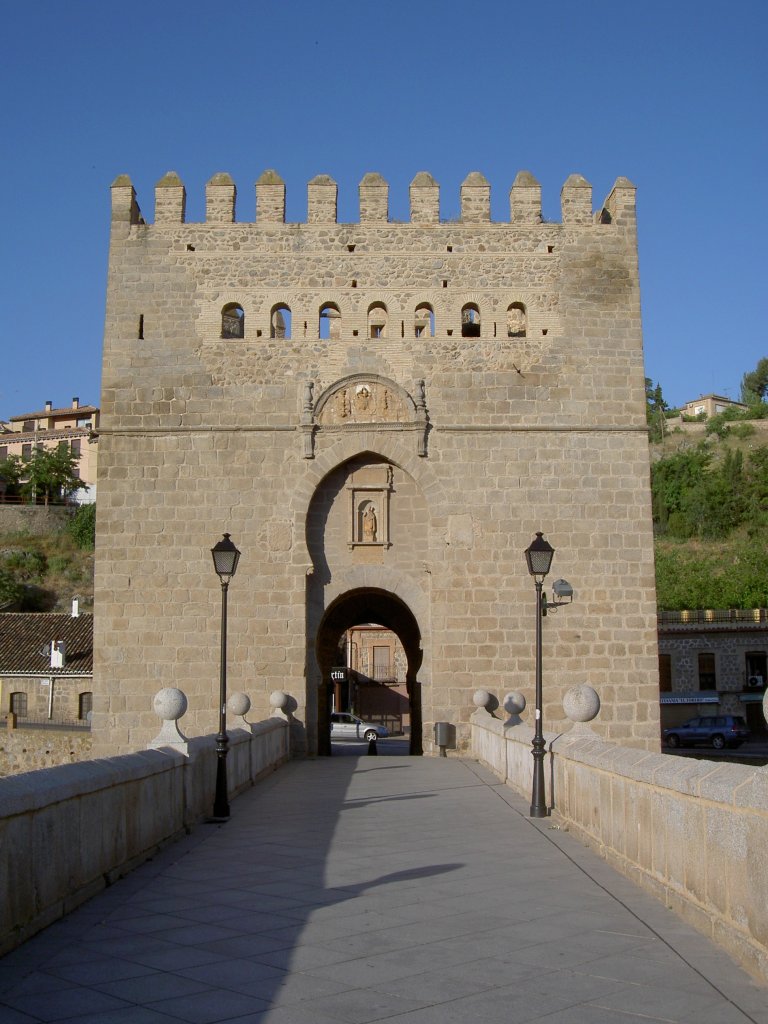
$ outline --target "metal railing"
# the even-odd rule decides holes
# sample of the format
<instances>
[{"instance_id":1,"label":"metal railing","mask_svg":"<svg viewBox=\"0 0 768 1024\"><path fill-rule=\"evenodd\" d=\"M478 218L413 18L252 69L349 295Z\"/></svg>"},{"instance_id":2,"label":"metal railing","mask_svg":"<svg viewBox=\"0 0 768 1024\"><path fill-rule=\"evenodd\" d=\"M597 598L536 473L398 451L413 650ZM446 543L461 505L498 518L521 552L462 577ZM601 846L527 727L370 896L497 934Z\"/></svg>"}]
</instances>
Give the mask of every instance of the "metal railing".
<instances>
[{"instance_id":1,"label":"metal railing","mask_svg":"<svg viewBox=\"0 0 768 1024\"><path fill-rule=\"evenodd\" d=\"M711 623L725 624L730 623L758 624L768 622L768 609L762 608L754 609L702 609L680 610L673 611L665 610L658 613L658 625L673 625L686 624L699 625Z\"/></svg>"},{"instance_id":2,"label":"metal railing","mask_svg":"<svg viewBox=\"0 0 768 1024\"><path fill-rule=\"evenodd\" d=\"M395 666L388 664L384 665L374 665L372 673L369 677L378 682L397 683L397 674Z\"/></svg>"},{"instance_id":3,"label":"metal railing","mask_svg":"<svg viewBox=\"0 0 768 1024\"><path fill-rule=\"evenodd\" d=\"M10 713L5 716L5 723L8 729L64 730L89 732L91 728L90 721L85 719L52 719L23 716L15 713Z\"/></svg>"}]
</instances>

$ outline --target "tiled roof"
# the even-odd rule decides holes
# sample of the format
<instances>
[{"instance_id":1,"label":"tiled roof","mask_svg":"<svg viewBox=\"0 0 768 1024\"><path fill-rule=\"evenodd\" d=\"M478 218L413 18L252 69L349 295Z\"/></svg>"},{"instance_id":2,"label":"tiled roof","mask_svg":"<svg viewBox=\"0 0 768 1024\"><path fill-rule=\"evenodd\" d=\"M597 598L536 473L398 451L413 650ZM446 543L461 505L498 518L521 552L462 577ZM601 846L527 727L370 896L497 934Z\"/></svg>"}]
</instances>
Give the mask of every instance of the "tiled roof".
<instances>
[{"instance_id":1,"label":"tiled roof","mask_svg":"<svg viewBox=\"0 0 768 1024\"><path fill-rule=\"evenodd\" d=\"M0 613L0 677L5 673L24 673L32 675L48 675L51 671L49 654L41 654L41 650L53 640L65 640L65 668L52 670L58 675L91 673L93 664L93 614L81 614L77 617L62 613Z\"/></svg>"},{"instance_id":2,"label":"tiled roof","mask_svg":"<svg viewBox=\"0 0 768 1024\"><path fill-rule=\"evenodd\" d=\"M84 415L98 412L100 408L90 405L83 405L76 408L72 407L66 407L49 410L45 409L38 411L17 415L10 417L9 423L27 419L44 418L53 416L76 415Z\"/></svg>"},{"instance_id":3,"label":"tiled roof","mask_svg":"<svg viewBox=\"0 0 768 1024\"><path fill-rule=\"evenodd\" d=\"M91 427L55 427L28 431L13 431L0 434L3 443L20 443L24 441L33 441L42 443L46 441L74 437L89 437L95 434Z\"/></svg>"}]
</instances>

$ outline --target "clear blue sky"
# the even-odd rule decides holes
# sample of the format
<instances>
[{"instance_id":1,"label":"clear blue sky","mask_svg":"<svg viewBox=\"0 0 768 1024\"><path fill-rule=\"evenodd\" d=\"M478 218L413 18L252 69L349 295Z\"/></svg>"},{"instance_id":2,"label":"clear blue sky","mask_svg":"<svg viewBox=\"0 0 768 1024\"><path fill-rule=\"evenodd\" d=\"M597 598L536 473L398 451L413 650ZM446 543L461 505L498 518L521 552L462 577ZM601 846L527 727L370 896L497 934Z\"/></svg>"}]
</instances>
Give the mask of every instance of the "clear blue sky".
<instances>
[{"instance_id":1,"label":"clear blue sky","mask_svg":"<svg viewBox=\"0 0 768 1024\"><path fill-rule=\"evenodd\" d=\"M188 188L188 220L202 220L204 184L217 170L229 171L239 187L239 220L254 219L253 182L265 168L275 167L287 183L288 220L305 219L307 180L324 172L339 181L339 219L357 219L357 184L366 171L379 171L390 183L391 217L407 218L407 185L418 170L429 170L442 185L442 216L457 216L459 184L470 170L481 170L492 184L493 219L508 219L508 188L520 168L541 180L545 217L559 221L559 188L571 172L581 173L594 185L594 205L600 204L619 174L637 184L647 375L660 382L670 405L713 391L739 398L741 376L768 353L766 334L766 0L626 3L494 0L476 2L229 0L219 5L190 0L109 4L101 0L4 0L0 58L3 214L0 241L3 358L0 371L0 418L41 408L43 403L98 402L109 223L109 185L118 173L130 174L146 217L153 218L153 184L169 169L177 170Z\"/></svg>"}]
</instances>

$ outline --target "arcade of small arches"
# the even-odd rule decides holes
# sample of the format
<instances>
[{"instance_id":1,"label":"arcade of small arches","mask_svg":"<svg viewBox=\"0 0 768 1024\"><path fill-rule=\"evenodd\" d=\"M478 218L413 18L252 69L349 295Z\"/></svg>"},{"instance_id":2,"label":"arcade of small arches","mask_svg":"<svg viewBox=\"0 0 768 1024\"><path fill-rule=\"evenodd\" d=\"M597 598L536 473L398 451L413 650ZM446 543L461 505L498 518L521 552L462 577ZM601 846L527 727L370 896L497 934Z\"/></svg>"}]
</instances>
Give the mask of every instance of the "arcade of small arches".
<instances>
[{"instance_id":1,"label":"arcade of small arches","mask_svg":"<svg viewBox=\"0 0 768 1024\"><path fill-rule=\"evenodd\" d=\"M430 302L421 302L414 307L412 323L406 324L406 320L400 319L399 332L401 337L435 337L438 325L434 307ZM500 326L497 319L492 322L491 337L525 338L528 334L528 310L523 302L513 301L506 308L506 321ZM342 311L338 303L328 301L318 307L317 338L323 340L334 340L341 337L343 322ZM221 309L221 339L244 339L246 318L244 307L236 302L229 302ZM369 304L367 312L367 338L384 340L395 325L390 323L389 309L384 302L376 301ZM286 303L280 302L273 305L270 311L269 339L289 339L293 337L291 307ZM484 337L482 328L483 320L479 303L467 302L461 308L461 337ZM303 337L310 337L309 323L305 321L303 327ZM358 336L360 329L352 329L352 336ZM445 333L450 336L454 330L447 327ZM261 337L263 332L257 329L256 336Z\"/></svg>"}]
</instances>

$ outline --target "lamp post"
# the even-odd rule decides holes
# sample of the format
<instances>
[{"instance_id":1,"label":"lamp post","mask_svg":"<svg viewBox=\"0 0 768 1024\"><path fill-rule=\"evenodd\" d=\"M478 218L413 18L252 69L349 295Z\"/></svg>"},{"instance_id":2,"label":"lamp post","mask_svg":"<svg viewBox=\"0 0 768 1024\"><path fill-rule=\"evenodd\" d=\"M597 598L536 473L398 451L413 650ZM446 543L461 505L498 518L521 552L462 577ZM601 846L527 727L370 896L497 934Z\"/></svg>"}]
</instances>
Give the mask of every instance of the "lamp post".
<instances>
[{"instance_id":1,"label":"lamp post","mask_svg":"<svg viewBox=\"0 0 768 1024\"><path fill-rule=\"evenodd\" d=\"M228 799L227 766L228 740L226 729L226 711L227 691L226 668L227 618L227 598L229 582L235 574L241 553L230 539L230 533L225 533L222 539L211 549L215 570L220 580L222 593L219 713L219 728L216 739L217 770L213 814L213 819L227 819L230 814Z\"/></svg>"},{"instance_id":2,"label":"lamp post","mask_svg":"<svg viewBox=\"0 0 768 1024\"><path fill-rule=\"evenodd\" d=\"M555 549L544 539L542 532L537 532L536 537L525 551L525 555L529 573L534 579L536 590L536 673L535 696L535 730L532 745L532 755L534 760L532 794L530 812L530 816L538 818L547 816L544 770L545 744L543 733L542 710L542 618L544 613L543 582L550 570Z\"/></svg>"}]
</instances>

